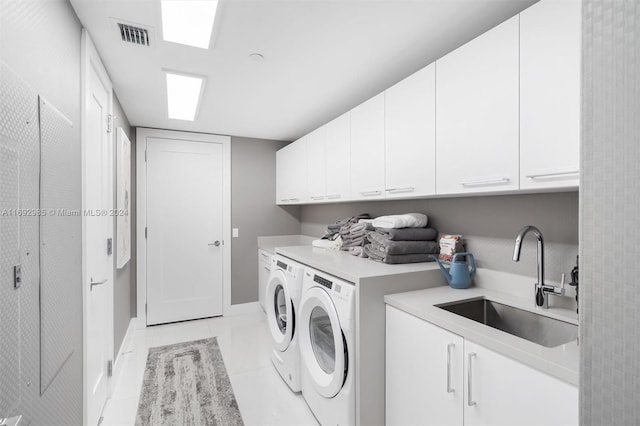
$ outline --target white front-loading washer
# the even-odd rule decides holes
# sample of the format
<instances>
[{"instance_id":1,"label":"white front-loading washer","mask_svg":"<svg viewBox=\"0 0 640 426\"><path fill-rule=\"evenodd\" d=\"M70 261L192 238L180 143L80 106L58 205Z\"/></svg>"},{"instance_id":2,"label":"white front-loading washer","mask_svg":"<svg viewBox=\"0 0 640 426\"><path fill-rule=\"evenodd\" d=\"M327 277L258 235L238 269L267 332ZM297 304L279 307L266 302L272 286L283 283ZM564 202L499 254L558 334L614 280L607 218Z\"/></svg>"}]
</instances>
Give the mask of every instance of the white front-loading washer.
<instances>
[{"instance_id":1,"label":"white front-loading washer","mask_svg":"<svg viewBox=\"0 0 640 426\"><path fill-rule=\"evenodd\" d=\"M300 303L299 328L299 341L302 369L302 393L311 410L321 425L326 426L341 425L339 426L355 425L355 343L355 285L319 271L307 267L304 274L302 299Z\"/></svg>"},{"instance_id":2,"label":"white front-loading washer","mask_svg":"<svg viewBox=\"0 0 640 426\"><path fill-rule=\"evenodd\" d=\"M265 300L267 320L274 347L271 352L271 360L279 374L294 392L301 392L300 371L300 356L298 345L297 317L302 287L302 283L304 270L304 266L284 257L275 254L271 261L271 270L266 288L266 295Z\"/></svg>"}]
</instances>

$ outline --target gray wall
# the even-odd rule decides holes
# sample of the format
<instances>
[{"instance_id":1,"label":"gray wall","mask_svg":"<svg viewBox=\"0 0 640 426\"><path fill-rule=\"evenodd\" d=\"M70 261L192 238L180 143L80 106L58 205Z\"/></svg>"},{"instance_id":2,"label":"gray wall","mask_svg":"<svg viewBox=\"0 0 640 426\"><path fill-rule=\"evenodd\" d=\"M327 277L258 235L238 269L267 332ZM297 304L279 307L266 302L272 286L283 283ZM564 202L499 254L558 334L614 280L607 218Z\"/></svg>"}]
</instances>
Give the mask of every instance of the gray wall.
<instances>
[{"instance_id":1,"label":"gray wall","mask_svg":"<svg viewBox=\"0 0 640 426\"><path fill-rule=\"evenodd\" d=\"M233 228L239 228L239 238L232 238L231 304L237 304L258 301L258 273L257 236L300 234L300 206L279 207L275 205L275 152L285 146L287 142L274 141L236 137L232 137L231 143L232 183L231 193L232 201L231 223Z\"/></svg>"},{"instance_id":2,"label":"gray wall","mask_svg":"<svg viewBox=\"0 0 640 426\"><path fill-rule=\"evenodd\" d=\"M72 136L59 142L66 152L62 161L69 161L74 165L68 168L66 177L73 187L73 191L64 195L74 200L72 204L60 207L73 209L80 208L80 59L81 25L67 0L26 1L0 0L0 57L13 72L20 76L33 92L33 104L37 102L36 94L40 94L73 122ZM44 336L44 339L56 338L73 350L73 354L60 370L44 393L40 396L39 375L40 352L38 303L37 282L32 286L26 282L19 292L31 296L21 308L20 326L23 330L20 347L24 349L21 355L19 383L6 382L6 370L0 372L3 389L17 385L21 400L19 410L32 425L56 424L67 425L82 423L82 346L81 253L79 243L73 250L58 250L57 256L71 266L66 272L74 276L75 297L67 297L65 309L73 314L74 320L64 322L64 328L58 329L56 336ZM19 103L2 95L2 114L19 114ZM80 217L58 218L72 221L78 241L81 228ZM23 247L22 258L27 263L31 252L35 256L39 248L35 247ZM47 281L48 261L42 257L43 280ZM49 144L47 154L49 160L56 157L55 150ZM11 345L2 345L3 353L19 350ZM38 168L37 161L24 171L25 176ZM14 97L19 91L17 82L10 89ZM35 227L24 232L39 234ZM32 192L37 196L38 188L35 184ZM0 327L8 326L0 318ZM0 78L9 78L9 73L4 73ZM0 284L4 286L10 283L4 280ZM66 189L62 183L57 189ZM29 123L35 126L38 119ZM21 198L31 195L22 193ZM50 186L52 182L43 182ZM6 407L0 407L1 413Z\"/></svg>"},{"instance_id":3,"label":"gray wall","mask_svg":"<svg viewBox=\"0 0 640 426\"><path fill-rule=\"evenodd\" d=\"M569 273L575 262L578 251L578 192L573 192L526 195L483 196L422 200L385 201L303 206L302 212L301 234L321 237L327 225L341 218L361 213L368 213L373 216L414 212L426 213L429 217L430 225L435 227L442 233L462 234L467 242L467 249L473 253L478 266L532 277L536 277L536 245L532 236L527 236L528 243L523 244L521 261L516 263L511 260L515 236L523 225L535 225L541 229L545 242L545 255L546 277L548 281L559 281L561 272Z\"/></svg>"},{"instance_id":4,"label":"gray wall","mask_svg":"<svg viewBox=\"0 0 640 426\"><path fill-rule=\"evenodd\" d=\"M580 246L581 250L580 269L580 340L581 344L580 393L580 423L586 425L640 425L639 389L640 385L640 288L638 281L640 274L640 225L639 220L640 194L640 4L637 0L584 0L583 6L583 126Z\"/></svg>"},{"instance_id":5,"label":"gray wall","mask_svg":"<svg viewBox=\"0 0 640 426\"><path fill-rule=\"evenodd\" d=\"M117 269L115 265L116 258L114 255L114 274L115 278L114 287L114 357L117 357L119 350L124 338L131 318L136 316L136 275L135 271L136 247L134 241L135 235L135 184L136 180L135 173L135 133L115 93L114 92L113 114L116 118L114 128L122 128L131 142L131 165L132 169L131 180L131 196L132 202L130 214L132 219L131 228L131 260L120 269ZM116 228L116 219L114 216L114 231ZM117 247L114 246L114 253L117 253ZM114 234L114 239L117 245L117 239Z\"/></svg>"}]
</instances>

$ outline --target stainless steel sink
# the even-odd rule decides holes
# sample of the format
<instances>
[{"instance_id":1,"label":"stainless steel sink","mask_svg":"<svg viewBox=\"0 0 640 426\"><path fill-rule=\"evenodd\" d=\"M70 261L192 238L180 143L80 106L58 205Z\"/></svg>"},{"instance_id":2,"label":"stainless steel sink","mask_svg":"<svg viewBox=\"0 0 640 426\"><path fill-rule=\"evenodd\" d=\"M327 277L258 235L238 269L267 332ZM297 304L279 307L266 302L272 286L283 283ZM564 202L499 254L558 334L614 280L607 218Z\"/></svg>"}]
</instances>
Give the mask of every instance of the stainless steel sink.
<instances>
[{"instance_id":1,"label":"stainless steel sink","mask_svg":"<svg viewBox=\"0 0 640 426\"><path fill-rule=\"evenodd\" d=\"M578 325L569 323L485 299L476 299L440 305L436 305L440 308L519 337L546 347L555 347L576 340L578 336Z\"/></svg>"}]
</instances>

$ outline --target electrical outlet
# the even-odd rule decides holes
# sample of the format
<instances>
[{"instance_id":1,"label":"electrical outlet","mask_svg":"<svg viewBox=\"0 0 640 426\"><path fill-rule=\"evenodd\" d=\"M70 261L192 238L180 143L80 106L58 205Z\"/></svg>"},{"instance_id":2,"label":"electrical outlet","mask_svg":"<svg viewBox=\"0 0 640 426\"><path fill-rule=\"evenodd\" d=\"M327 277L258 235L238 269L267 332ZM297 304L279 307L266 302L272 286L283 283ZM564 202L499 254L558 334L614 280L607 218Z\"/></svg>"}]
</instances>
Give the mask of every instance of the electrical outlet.
<instances>
[{"instance_id":1,"label":"electrical outlet","mask_svg":"<svg viewBox=\"0 0 640 426\"><path fill-rule=\"evenodd\" d=\"M239 236L239 229L237 228L232 228L232 237L234 238L238 238Z\"/></svg>"}]
</instances>

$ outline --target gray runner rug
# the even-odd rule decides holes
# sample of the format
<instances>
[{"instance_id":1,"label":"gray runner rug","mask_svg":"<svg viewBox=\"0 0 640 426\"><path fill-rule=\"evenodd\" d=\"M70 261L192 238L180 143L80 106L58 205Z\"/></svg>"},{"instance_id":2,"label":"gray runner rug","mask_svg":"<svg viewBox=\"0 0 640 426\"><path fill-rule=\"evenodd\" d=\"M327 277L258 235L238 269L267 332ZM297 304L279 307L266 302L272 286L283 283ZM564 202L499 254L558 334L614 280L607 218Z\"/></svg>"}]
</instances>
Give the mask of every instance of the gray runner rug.
<instances>
[{"instance_id":1,"label":"gray runner rug","mask_svg":"<svg viewBox=\"0 0 640 426\"><path fill-rule=\"evenodd\" d=\"M217 341L216 337L152 348L149 351L144 375L144 379L135 422L136 426L213 425L229 426L244 425Z\"/></svg>"}]
</instances>

